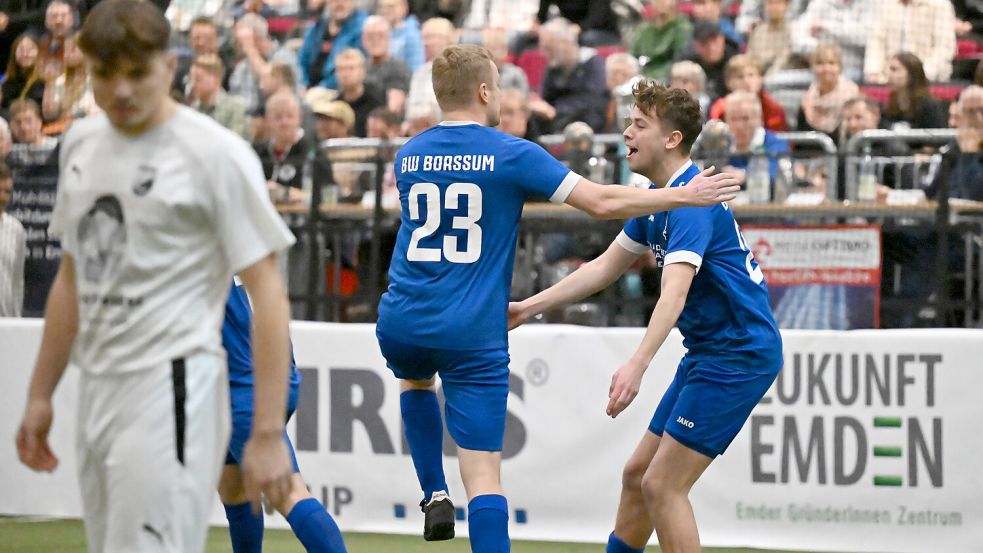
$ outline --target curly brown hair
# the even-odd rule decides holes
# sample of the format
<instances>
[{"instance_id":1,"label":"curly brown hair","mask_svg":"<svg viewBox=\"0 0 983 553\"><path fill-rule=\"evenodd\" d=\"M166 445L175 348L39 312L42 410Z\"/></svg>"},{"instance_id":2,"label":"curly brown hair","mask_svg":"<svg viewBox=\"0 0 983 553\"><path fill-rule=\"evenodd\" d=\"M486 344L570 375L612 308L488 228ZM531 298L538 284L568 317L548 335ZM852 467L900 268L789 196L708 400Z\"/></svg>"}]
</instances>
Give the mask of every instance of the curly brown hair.
<instances>
[{"instance_id":1,"label":"curly brown hair","mask_svg":"<svg viewBox=\"0 0 983 553\"><path fill-rule=\"evenodd\" d=\"M677 130L681 133L682 138L680 146L684 153L688 154L702 129L702 116L699 104L686 90L679 88L669 88L651 79L640 79L632 89L636 107L648 115L656 115L665 130Z\"/></svg>"}]
</instances>

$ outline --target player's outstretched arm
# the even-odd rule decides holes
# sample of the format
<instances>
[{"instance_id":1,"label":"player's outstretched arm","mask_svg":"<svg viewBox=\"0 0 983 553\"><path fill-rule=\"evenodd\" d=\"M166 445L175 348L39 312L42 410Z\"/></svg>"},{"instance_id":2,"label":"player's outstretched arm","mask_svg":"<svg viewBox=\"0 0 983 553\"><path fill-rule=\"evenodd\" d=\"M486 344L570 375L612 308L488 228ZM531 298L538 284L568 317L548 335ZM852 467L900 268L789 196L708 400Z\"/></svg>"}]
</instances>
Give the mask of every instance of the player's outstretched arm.
<instances>
[{"instance_id":1,"label":"player's outstretched arm","mask_svg":"<svg viewBox=\"0 0 983 553\"><path fill-rule=\"evenodd\" d=\"M28 399L24 415L16 436L16 444L20 460L32 470L50 472L57 468L58 460L51 450L47 440L53 416L52 396L68 364L70 353L78 328L78 307L74 260L67 254L62 257L59 268L48 297L42 342L28 391Z\"/></svg>"},{"instance_id":2,"label":"player's outstretched arm","mask_svg":"<svg viewBox=\"0 0 983 553\"><path fill-rule=\"evenodd\" d=\"M261 496L266 496L269 505L279 505L289 492L292 468L283 437L290 363L288 330L289 318L289 305L283 283L276 266L276 254L271 254L238 273L253 303L252 345L254 364L254 416L252 432L244 449L242 467L245 492L255 511L259 510Z\"/></svg>"},{"instance_id":3,"label":"player's outstretched arm","mask_svg":"<svg viewBox=\"0 0 983 553\"><path fill-rule=\"evenodd\" d=\"M598 219L623 219L642 216L683 207L713 205L734 199L740 188L740 181L731 173L720 173L713 176L714 167L708 167L685 186L671 188L643 189L614 185L601 185L582 178L569 194L565 203L583 211Z\"/></svg>"},{"instance_id":4,"label":"player's outstretched arm","mask_svg":"<svg viewBox=\"0 0 983 553\"><path fill-rule=\"evenodd\" d=\"M583 299L609 286L618 278L638 259L639 254L631 253L614 241L602 255L585 264L553 286L521 302L514 302L509 304L509 330L520 325L530 318L553 308Z\"/></svg>"},{"instance_id":5,"label":"player's outstretched arm","mask_svg":"<svg viewBox=\"0 0 983 553\"><path fill-rule=\"evenodd\" d=\"M609 402L606 409L607 414L613 418L622 412L637 396L644 373L676 322L684 307L689 290L696 273L696 267L687 263L674 263L664 267L661 285L661 293L642 341L632 358L614 373L609 390Z\"/></svg>"}]
</instances>

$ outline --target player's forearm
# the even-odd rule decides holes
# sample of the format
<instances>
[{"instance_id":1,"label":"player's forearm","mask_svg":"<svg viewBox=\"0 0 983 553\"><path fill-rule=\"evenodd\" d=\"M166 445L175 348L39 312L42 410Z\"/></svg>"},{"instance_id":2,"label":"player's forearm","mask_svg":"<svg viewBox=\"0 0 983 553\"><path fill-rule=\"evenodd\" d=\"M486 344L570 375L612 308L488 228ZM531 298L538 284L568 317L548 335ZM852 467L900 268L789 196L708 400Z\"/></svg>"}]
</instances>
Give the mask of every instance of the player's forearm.
<instances>
[{"instance_id":1,"label":"player's forearm","mask_svg":"<svg viewBox=\"0 0 983 553\"><path fill-rule=\"evenodd\" d=\"M654 309L642 341L632 357L633 361L645 367L649 365L657 352L661 347L669 333L676 323L684 307L686 298L677 296L668 297L663 293Z\"/></svg>"},{"instance_id":2,"label":"player's forearm","mask_svg":"<svg viewBox=\"0 0 983 553\"><path fill-rule=\"evenodd\" d=\"M656 212L672 210L687 205L684 201L684 193L682 188L641 189L624 186L609 185L603 187L602 207L600 213L593 216L603 219L626 219L648 215Z\"/></svg>"},{"instance_id":3,"label":"player's forearm","mask_svg":"<svg viewBox=\"0 0 983 553\"><path fill-rule=\"evenodd\" d=\"M67 256L61 266L49 293L41 347L35 365L29 389L29 398L47 401L50 400L67 367L73 342L77 333L78 323L77 292L75 288L73 264Z\"/></svg>"},{"instance_id":4,"label":"player's forearm","mask_svg":"<svg viewBox=\"0 0 983 553\"><path fill-rule=\"evenodd\" d=\"M264 299L253 297L254 316L253 341L255 388L255 408L254 432L282 432L286 410L286 401L289 373L289 340L288 335L289 309L285 296L268 295Z\"/></svg>"},{"instance_id":5,"label":"player's forearm","mask_svg":"<svg viewBox=\"0 0 983 553\"><path fill-rule=\"evenodd\" d=\"M286 410L286 400L289 376L289 305L281 279L276 269L275 257L271 255L240 273L252 301L253 313L252 345L254 369L254 414L253 433L282 432Z\"/></svg>"},{"instance_id":6,"label":"player's forearm","mask_svg":"<svg viewBox=\"0 0 983 553\"><path fill-rule=\"evenodd\" d=\"M585 264L553 286L521 302L523 306L523 311L530 317L590 296L605 288L611 284L620 276L619 272L610 267L599 258Z\"/></svg>"}]
</instances>

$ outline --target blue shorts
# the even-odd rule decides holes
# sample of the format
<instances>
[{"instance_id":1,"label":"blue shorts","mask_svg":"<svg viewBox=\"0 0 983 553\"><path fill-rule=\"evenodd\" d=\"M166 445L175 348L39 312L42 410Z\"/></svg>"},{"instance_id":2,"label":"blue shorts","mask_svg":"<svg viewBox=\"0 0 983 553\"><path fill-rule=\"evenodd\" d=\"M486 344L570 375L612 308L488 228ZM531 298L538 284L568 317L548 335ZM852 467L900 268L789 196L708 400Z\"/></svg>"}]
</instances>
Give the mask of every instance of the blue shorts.
<instances>
[{"instance_id":1,"label":"blue shorts","mask_svg":"<svg viewBox=\"0 0 983 553\"><path fill-rule=\"evenodd\" d=\"M240 465L245 445L250 435L253 416L253 387L232 384L230 388L230 395L232 414L232 427L229 446L224 465ZM296 409L299 396L299 386L293 385L289 387L286 421L290 418ZM299 472L299 468L291 441L285 431L283 435L291 458L294 472Z\"/></svg>"},{"instance_id":2,"label":"blue shorts","mask_svg":"<svg viewBox=\"0 0 983 553\"><path fill-rule=\"evenodd\" d=\"M377 333L379 344L388 366L397 378L405 380L427 380L439 374L445 401L445 419L448 432L460 448L480 451L501 451L504 437L507 399L509 392L509 356L507 348L500 348L476 350L444 350L405 344Z\"/></svg>"},{"instance_id":3,"label":"blue shorts","mask_svg":"<svg viewBox=\"0 0 983 553\"><path fill-rule=\"evenodd\" d=\"M732 365L684 357L680 363L674 378L659 404L649 426L649 431L661 437L666 432L683 445L711 458L723 453L740 431L753 409L771 386L777 376L778 368L773 372L752 372Z\"/></svg>"}]
</instances>

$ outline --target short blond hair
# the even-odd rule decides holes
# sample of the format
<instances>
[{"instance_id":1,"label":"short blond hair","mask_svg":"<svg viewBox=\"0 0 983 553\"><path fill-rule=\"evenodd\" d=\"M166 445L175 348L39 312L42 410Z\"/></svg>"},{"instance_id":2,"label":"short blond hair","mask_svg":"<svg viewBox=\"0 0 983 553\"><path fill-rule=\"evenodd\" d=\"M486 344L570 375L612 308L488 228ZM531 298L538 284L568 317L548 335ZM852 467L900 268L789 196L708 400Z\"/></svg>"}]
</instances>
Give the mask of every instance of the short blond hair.
<instances>
[{"instance_id":1,"label":"short blond hair","mask_svg":"<svg viewBox=\"0 0 983 553\"><path fill-rule=\"evenodd\" d=\"M473 100L474 89L482 83L490 83L493 78L492 68L493 62L491 55L484 47L473 45L453 45L444 49L442 53L433 60L432 71L432 84L438 104L443 111L459 109L469 106Z\"/></svg>"},{"instance_id":2,"label":"short blond hair","mask_svg":"<svg viewBox=\"0 0 983 553\"><path fill-rule=\"evenodd\" d=\"M747 105L755 115L760 118L762 115L762 109L760 99L752 93L744 91L737 91L729 93L725 98L725 114L736 106Z\"/></svg>"},{"instance_id":3,"label":"short blond hair","mask_svg":"<svg viewBox=\"0 0 983 553\"><path fill-rule=\"evenodd\" d=\"M760 76L761 72L761 67L754 61L752 57L746 54L739 54L732 57L727 63L725 67L724 74L725 82L733 78L740 77L743 72L747 69L754 69Z\"/></svg>"}]
</instances>

